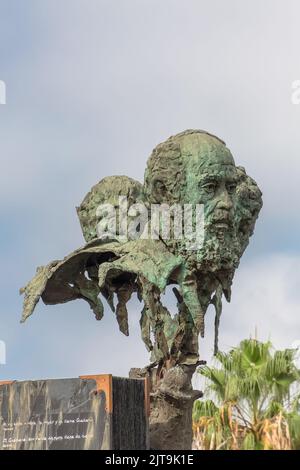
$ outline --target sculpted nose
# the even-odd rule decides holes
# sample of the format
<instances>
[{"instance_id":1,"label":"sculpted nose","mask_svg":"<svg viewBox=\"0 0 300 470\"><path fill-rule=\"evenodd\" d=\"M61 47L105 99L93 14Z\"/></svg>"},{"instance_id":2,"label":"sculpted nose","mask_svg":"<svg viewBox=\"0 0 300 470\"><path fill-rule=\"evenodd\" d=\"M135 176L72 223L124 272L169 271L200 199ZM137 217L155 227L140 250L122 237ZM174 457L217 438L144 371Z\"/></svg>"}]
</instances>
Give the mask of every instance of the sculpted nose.
<instances>
[{"instance_id":1,"label":"sculpted nose","mask_svg":"<svg viewBox=\"0 0 300 470\"><path fill-rule=\"evenodd\" d=\"M231 197L226 189L224 189L220 194L218 200L217 207L220 209L231 210L233 206L232 198Z\"/></svg>"}]
</instances>

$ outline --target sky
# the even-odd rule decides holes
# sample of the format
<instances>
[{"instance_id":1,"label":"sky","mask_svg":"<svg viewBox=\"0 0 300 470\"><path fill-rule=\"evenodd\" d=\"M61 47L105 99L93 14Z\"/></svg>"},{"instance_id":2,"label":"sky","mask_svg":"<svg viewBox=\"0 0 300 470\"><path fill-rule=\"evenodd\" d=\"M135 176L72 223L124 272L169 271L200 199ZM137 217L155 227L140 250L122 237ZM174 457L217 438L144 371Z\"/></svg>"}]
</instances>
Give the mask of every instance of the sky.
<instances>
[{"instance_id":1,"label":"sky","mask_svg":"<svg viewBox=\"0 0 300 470\"><path fill-rule=\"evenodd\" d=\"M6 83L6 105L0 105L0 254L0 343L6 347L6 363L0 366L0 379L24 379L75 377L83 374L106 373L126 376L131 367L142 367L148 363L149 358L141 340L139 327L140 305L135 299L130 302L130 337L125 337L119 331L113 314L107 309L102 322L96 322L88 306L82 300L52 307L38 304L34 315L21 326L22 299L17 291L34 276L36 267L63 257L84 243L75 209L92 186L107 175L124 174L142 181L147 158L155 146L170 136L189 128L204 129L222 138L233 153L236 163L245 167L263 191L264 204L253 236L234 279L232 302L224 305L220 331L220 349L225 351L256 332L258 339L272 341L277 348L289 347L300 339L300 277L299 210L297 205L300 198L300 105L291 104L292 83L300 78L300 4L297 0L136 0L0 0L0 79ZM200 342L201 358L211 363L213 348L213 310L208 310L206 338Z\"/></svg>"}]
</instances>

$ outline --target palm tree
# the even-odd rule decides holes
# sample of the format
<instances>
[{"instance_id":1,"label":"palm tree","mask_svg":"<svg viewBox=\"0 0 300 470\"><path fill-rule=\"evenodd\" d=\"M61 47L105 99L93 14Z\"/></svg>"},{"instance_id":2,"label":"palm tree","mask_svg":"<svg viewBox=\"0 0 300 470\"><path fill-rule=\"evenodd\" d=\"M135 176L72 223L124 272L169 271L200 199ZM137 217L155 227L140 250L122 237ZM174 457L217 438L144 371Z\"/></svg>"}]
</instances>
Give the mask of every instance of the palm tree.
<instances>
[{"instance_id":1,"label":"palm tree","mask_svg":"<svg viewBox=\"0 0 300 470\"><path fill-rule=\"evenodd\" d=\"M216 356L217 367L202 366L198 371L208 382L207 392L213 397L215 401L209 400L205 402L197 401L194 408L194 428L203 448L244 449L294 448L300 446L300 430L299 397L298 390L300 375L295 363L296 350L288 349L273 352L273 348L270 342L260 342L255 339L249 339L241 342L238 347L233 349L228 353L218 352Z\"/></svg>"}]
</instances>

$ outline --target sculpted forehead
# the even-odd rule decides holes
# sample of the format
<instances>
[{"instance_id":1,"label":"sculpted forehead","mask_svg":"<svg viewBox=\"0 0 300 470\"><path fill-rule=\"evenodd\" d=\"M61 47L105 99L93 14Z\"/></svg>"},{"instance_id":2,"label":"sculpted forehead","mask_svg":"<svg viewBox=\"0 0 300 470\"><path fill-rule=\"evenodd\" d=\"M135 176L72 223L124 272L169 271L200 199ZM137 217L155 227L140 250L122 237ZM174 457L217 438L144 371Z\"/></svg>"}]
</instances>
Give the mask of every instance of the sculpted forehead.
<instances>
[{"instance_id":1,"label":"sculpted forehead","mask_svg":"<svg viewBox=\"0 0 300 470\"><path fill-rule=\"evenodd\" d=\"M172 136L164 142L155 147L147 163L144 186L145 194L149 201L154 202L159 202L168 198L173 202L187 199L191 191L195 193L195 186L199 180L209 175L232 179L235 178L236 169L234 160L229 149L227 148L225 143L217 137L204 131L196 130L188 130L179 134Z\"/></svg>"},{"instance_id":2,"label":"sculpted forehead","mask_svg":"<svg viewBox=\"0 0 300 470\"><path fill-rule=\"evenodd\" d=\"M178 141L185 166L199 170L205 171L211 166L215 167L221 165L225 165L236 166L232 155L230 151L222 141L215 137L204 133L195 133L193 134L187 134L180 137Z\"/></svg>"}]
</instances>

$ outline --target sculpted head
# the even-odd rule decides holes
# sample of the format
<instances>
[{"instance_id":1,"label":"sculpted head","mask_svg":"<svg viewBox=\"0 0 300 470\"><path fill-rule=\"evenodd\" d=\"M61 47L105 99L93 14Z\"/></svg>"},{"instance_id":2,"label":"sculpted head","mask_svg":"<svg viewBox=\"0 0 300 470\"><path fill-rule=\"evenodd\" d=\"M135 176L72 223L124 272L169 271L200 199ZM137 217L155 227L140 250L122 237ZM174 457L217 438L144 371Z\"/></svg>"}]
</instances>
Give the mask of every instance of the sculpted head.
<instances>
[{"instance_id":1,"label":"sculpted head","mask_svg":"<svg viewBox=\"0 0 300 470\"><path fill-rule=\"evenodd\" d=\"M209 133L198 130L188 130L171 137L156 147L148 160L143 188L139 182L124 176L106 177L93 187L77 210L86 241L90 242L97 238L97 227L100 221L97 209L100 204L110 204L118 210L119 196L126 196L129 207L142 199L148 204L166 204L170 206L177 204L181 206L202 204L204 209L204 241L201 248L187 253L185 240L178 241L172 238L166 242L173 253L189 258L200 272L214 272L222 270L234 270L238 266L240 258L245 249L252 234L257 216L262 205L261 193L255 182L248 176L243 168L236 166L232 155L224 141Z\"/></svg>"},{"instance_id":2,"label":"sculpted head","mask_svg":"<svg viewBox=\"0 0 300 470\"><path fill-rule=\"evenodd\" d=\"M84 238L87 243L98 238L97 227L101 220L101 216L98 211L99 206L106 204L112 205L116 209L116 213L118 217L119 203L119 197L127 197L129 207L141 198L142 192L142 185L138 182L126 176L110 176L104 178L94 186L85 197L81 204L77 209L77 213L79 218ZM118 223L116 223L116 228L118 228Z\"/></svg>"},{"instance_id":3,"label":"sculpted head","mask_svg":"<svg viewBox=\"0 0 300 470\"><path fill-rule=\"evenodd\" d=\"M247 244L249 237L252 233L256 218L261 207L261 193L254 181L246 175L245 170L236 166L232 154L223 141L217 137L204 131L194 130L189 130L171 137L166 141L158 145L153 151L148 161L145 177L144 189L147 199L152 203L204 204L205 234L204 245L195 256L200 268L204 270L215 271L222 269L233 269L237 267L239 259Z\"/></svg>"}]
</instances>

